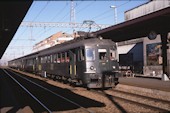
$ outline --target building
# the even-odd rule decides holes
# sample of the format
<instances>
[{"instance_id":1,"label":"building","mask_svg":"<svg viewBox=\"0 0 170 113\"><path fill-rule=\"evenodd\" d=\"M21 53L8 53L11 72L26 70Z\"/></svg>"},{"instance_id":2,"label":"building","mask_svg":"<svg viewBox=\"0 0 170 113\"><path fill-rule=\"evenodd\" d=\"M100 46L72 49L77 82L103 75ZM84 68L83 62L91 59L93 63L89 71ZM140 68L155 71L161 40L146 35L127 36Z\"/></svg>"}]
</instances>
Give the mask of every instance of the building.
<instances>
[{"instance_id":1,"label":"building","mask_svg":"<svg viewBox=\"0 0 170 113\"><path fill-rule=\"evenodd\" d=\"M125 21L131 20L138 17L146 15L150 13L155 12L162 9L169 7L170 7L170 1L168 0L150 0L150 1L146 3L131 9L126 11L125 14Z\"/></svg>"},{"instance_id":2,"label":"building","mask_svg":"<svg viewBox=\"0 0 170 113\"><path fill-rule=\"evenodd\" d=\"M162 48L161 50L162 45L160 35L158 34L156 38L157 39L151 40L147 38L149 37L142 37L139 39L132 40L121 42L118 43L119 59L120 65L130 66L134 67L133 70L136 73L142 73L145 75L160 76L163 74L162 63ZM129 10L125 12L125 21L128 21L141 16L146 15L153 12L160 10L164 8L170 7L170 1L168 0L151 0L151 1ZM167 46L169 47L167 51L167 70L170 77L170 34L169 32L167 42L168 42Z\"/></svg>"},{"instance_id":3,"label":"building","mask_svg":"<svg viewBox=\"0 0 170 113\"><path fill-rule=\"evenodd\" d=\"M34 52L47 48L51 47L57 44L58 44L71 40L75 39L74 38L73 34L70 34L64 33L61 31L47 38L36 44L35 45L33 48L33 52Z\"/></svg>"},{"instance_id":4,"label":"building","mask_svg":"<svg viewBox=\"0 0 170 113\"><path fill-rule=\"evenodd\" d=\"M135 39L127 41L119 42L118 45L119 62L119 64L121 69L123 68L125 70L129 70L131 67L131 69L134 73L138 73L142 74L143 72L143 42L144 38L140 38L142 39Z\"/></svg>"}]
</instances>

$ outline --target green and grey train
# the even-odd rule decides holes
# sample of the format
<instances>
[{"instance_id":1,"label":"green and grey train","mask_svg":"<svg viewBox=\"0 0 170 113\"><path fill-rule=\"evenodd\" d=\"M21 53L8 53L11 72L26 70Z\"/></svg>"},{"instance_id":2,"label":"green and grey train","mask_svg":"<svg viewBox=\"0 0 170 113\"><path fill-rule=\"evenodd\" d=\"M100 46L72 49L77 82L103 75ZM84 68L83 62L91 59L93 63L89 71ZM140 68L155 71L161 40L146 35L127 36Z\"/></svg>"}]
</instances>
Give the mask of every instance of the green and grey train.
<instances>
[{"instance_id":1,"label":"green and grey train","mask_svg":"<svg viewBox=\"0 0 170 113\"><path fill-rule=\"evenodd\" d=\"M119 71L118 56L116 44L112 40L108 39L96 38L97 37L89 38L90 37L84 38L81 37L76 39L60 44L54 46L22 57L12 60L8 62L9 67L14 68L21 70L39 74L44 77L48 77L49 76L54 79L58 79L59 78L70 81L72 84L72 82L76 83L80 83L88 88L96 88L111 87L115 87L118 83L118 78L120 74Z\"/></svg>"}]
</instances>

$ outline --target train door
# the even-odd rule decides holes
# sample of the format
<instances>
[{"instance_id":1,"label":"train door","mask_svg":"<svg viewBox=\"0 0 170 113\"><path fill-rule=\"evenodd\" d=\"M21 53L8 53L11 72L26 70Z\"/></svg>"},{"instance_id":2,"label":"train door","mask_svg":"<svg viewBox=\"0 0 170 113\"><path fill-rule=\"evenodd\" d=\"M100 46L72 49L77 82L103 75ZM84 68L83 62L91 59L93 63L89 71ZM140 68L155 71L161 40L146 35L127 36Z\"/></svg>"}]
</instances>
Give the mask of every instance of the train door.
<instances>
[{"instance_id":1,"label":"train door","mask_svg":"<svg viewBox=\"0 0 170 113\"><path fill-rule=\"evenodd\" d=\"M101 73L105 72L105 71L109 70L109 62L108 49L103 47L104 48L98 48L99 62L99 68Z\"/></svg>"},{"instance_id":2,"label":"train door","mask_svg":"<svg viewBox=\"0 0 170 113\"><path fill-rule=\"evenodd\" d=\"M75 50L71 50L69 52L70 60L70 64L69 68L70 66L69 72L70 70L69 74L70 72L70 76L73 80L76 76L76 70L77 72L76 67L76 54Z\"/></svg>"},{"instance_id":3,"label":"train door","mask_svg":"<svg viewBox=\"0 0 170 113\"><path fill-rule=\"evenodd\" d=\"M34 62L33 71L36 72L38 71L38 58L37 56L34 60Z\"/></svg>"}]
</instances>

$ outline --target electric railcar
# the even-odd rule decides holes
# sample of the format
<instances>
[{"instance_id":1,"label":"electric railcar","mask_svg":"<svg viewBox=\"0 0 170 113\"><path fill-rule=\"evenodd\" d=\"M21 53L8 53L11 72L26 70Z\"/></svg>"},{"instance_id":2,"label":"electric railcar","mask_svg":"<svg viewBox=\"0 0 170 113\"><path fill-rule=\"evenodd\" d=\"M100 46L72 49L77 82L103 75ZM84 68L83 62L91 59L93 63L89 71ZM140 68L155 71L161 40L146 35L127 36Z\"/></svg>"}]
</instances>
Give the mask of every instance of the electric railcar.
<instances>
[{"instance_id":1,"label":"electric railcar","mask_svg":"<svg viewBox=\"0 0 170 113\"><path fill-rule=\"evenodd\" d=\"M109 39L95 38L77 38L77 39L57 45L37 52L28 55L17 59L12 60L8 62L9 66L10 67L25 71L27 71L39 74L44 77L50 76L51 78L55 79L60 77L60 78L73 82L73 81L82 84L88 88L97 88L110 87L114 87L118 84L119 68L118 61L117 63L118 57L117 48L115 43Z\"/></svg>"}]
</instances>

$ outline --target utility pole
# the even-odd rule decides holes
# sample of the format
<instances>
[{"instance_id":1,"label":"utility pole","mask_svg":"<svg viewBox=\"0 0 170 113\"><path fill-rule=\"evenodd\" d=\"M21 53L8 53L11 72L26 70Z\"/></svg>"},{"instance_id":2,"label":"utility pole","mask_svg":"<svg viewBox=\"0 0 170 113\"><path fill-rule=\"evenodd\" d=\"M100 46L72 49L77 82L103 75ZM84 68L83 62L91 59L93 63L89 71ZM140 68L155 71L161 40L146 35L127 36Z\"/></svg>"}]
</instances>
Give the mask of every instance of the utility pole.
<instances>
[{"instance_id":1,"label":"utility pole","mask_svg":"<svg viewBox=\"0 0 170 113\"><path fill-rule=\"evenodd\" d=\"M71 0L70 15L70 24L72 24L73 31L74 33L75 20L75 12L73 0Z\"/></svg>"},{"instance_id":2,"label":"utility pole","mask_svg":"<svg viewBox=\"0 0 170 113\"><path fill-rule=\"evenodd\" d=\"M115 10L115 26L117 23L117 7L115 6L110 6L110 8L114 8Z\"/></svg>"}]
</instances>

